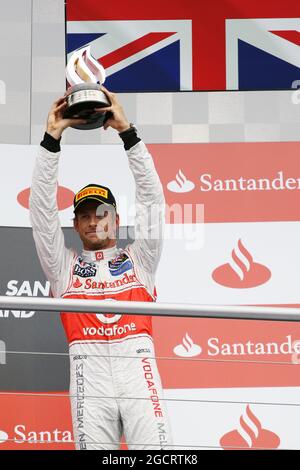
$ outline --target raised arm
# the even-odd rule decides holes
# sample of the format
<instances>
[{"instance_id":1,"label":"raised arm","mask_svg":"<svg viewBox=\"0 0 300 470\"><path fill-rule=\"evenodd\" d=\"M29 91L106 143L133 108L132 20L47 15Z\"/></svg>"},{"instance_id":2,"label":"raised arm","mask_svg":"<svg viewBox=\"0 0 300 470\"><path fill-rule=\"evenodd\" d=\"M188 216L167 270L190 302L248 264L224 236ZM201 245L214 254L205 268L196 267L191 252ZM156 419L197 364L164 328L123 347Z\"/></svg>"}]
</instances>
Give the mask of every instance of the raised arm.
<instances>
[{"instance_id":1,"label":"raised arm","mask_svg":"<svg viewBox=\"0 0 300 470\"><path fill-rule=\"evenodd\" d=\"M154 165L152 158L145 145L137 135L136 129L131 127L115 95L109 92L103 86L103 91L107 94L112 106L104 109L112 113L112 117L106 123L104 127L110 126L116 129L119 133L124 142L129 161L129 165L134 177L136 185L136 208L135 231L135 240L128 249L138 262L138 265L152 278L148 289L152 290L153 278L160 258L162 246L164 215L164 196L162 186ZM149 276L146 276L148 285Z\"/></svg>"},{"instance_id":2,"label":"raised arm","mask_svg":"<svg viewBox=\"0 0 300 470\"><path fill-rule=\"evenodd\" d=\"M63 130L72 124L74 120L68 119L63 119L62 116L66 104L64 98L60 98L53 105L48 115L47 128L44 138L40 146L33 174L29 204L30 214L30 218L33 230L33 235L41 265L47 278L50 282L52 292L54 296L60 296L59 287L59 283L61 274L73 256L73 253L65 247L64 236L60 224L56 199L58 166L60 154L60 140Z\"/></svg>"},{"instance_id":3,"label":"raised arm","mask_svg":"<svg viewBox=\"0 0 300 470\"><path fill-rule=\"evenodd\" d=\"M143 142L139 142L127 152L129 161L129 165L134 177L136 185L136 207L135 230L135 240L130 249L138 259L139 264L145 271L154 275L156 271L158 263L160 259L163 241L164 209L165 200L161 183L157 173L151 156Z\"/></svg>"}]
</instances>

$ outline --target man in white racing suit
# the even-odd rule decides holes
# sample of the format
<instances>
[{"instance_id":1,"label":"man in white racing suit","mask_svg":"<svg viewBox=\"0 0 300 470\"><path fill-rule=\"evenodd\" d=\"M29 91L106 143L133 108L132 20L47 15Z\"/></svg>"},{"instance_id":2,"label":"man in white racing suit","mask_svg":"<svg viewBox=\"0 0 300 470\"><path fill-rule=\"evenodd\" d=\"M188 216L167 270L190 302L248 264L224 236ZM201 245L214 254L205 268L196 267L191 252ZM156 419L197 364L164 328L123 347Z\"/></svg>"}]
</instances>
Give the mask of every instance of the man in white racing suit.
<instances>
[{"instance_id":1,"label":"man in white racing suit","mask_svg":"<svg viewBox=\"0 0 300 470\"><path fill-rule=\"evenodd\" d=\"M109 228L113 219L119 224L115 200L109 188L96 184L90 184L78 192L74 199L74 227L83 242L83 249L80 255L73 250L65 247L64 236L60 225L56 200L58 167L60 155L60 140L64 129L74 124L75 119L67 119L63 117L66 105L64 97L57 100L52 107L48 116L47 129L40 147L33 175L30 198L30 216L37 253L46 276L50 282L52 295L56 297L79 299L155 301L154 278L161 252L164 197L162 187L151 157L146 147L138 137L136 129L128 121L116 96L102 87L112 105L101 110L111 113L103 128L113 127L122 138L136 185L136 240L124 249L117 249L115 237L110 235ZM61 313L62 320L69 344L70 360L70 394L74 437L77 449L118 449L123 433L129 449L162 449L171 446L171 435L160 378L156 363L152 336L151 317L136 315L107 315L100 313L94 314ZM144 231L144 237L138 236L139 228ZM104 156L99 156L102 160L105 165Z\"/></svg>"}]
</instances>

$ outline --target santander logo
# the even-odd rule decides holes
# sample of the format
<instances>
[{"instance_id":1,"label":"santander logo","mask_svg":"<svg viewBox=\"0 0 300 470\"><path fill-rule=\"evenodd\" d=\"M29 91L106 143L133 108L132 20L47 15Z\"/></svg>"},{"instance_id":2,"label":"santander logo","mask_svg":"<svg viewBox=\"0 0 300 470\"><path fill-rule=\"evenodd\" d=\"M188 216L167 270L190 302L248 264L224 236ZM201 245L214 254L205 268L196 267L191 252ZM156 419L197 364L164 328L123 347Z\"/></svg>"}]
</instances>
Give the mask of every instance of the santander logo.
<instances>
[{"instance_id":1,"label":"santander logo","mask_svg":"<svg viewBox=\"0 0 300 470\"><path fill-rule=\"evenodd\" d=\"M251 254L245 247L240 238L238 241L237 247L232 250L231 257L232 259L226 264L220 266L213 271L212 276L214 281L223 286L231 288L249 288L256 287L265 283L271 278L271 271L264 265L254 262Z\"/></svg>"},{"instance_id":2,"label":"santander logo","mask_svg":"<svg viewBox=\"0 0 300 470\"><path fill-rule=\"evenodd\" d=\"M78 276L75 281L73 283L73 287L75 288L79 288L83 285L82 284L78 278Z\"/></svg>"},{"instance_id":3,"label":"santander logo","mask_svg":"<svg viewBox=\"0 0 300 470\"><path fill-rule=\"evenodd\" d=\"M180 168L178 172L176 175L175 179L168 183L167 188L172 192L179 193L183 193L192 191L195 187L195 184L191 181L189 181L181 170Z\"/></svg>"},{"instance_id":4,"label":"santander logo","mask_svg":"<svg viewBox=\"0 0 300 470\"><path fill-rule=\"evenodd\" d=\"M73 205L74 193L74 192L67 188L62 186L58 186L57 189L57 202L58 208L59 210L63 210L68 208ZM17 200L19 204L23 207L27 209L29 208L29 202L30 188L27 188L23 190L17 195Z\"/></svg>"},{"instance_id":5,"label":"santander logo","mask_svg":"<svg viewBox=\"0 0 300 470\"><path fill-rule=\"evenodd\" d=\"M28 444L32 445L41 444L50 444L54 442L69 443L73 443L71 432L68 430L62 431L58 429L54 429L53 431L28 431L24 424L15 425L14 430L13 429L14 434L9 436L4 430L0 430L0 444L10 440L14 444Z\"/></svg>"},{"instance_id":6,"label":"santander logo","mask_svg":"<svg viewBox=\"0 0 300 470\"><path fill-rule=\"evenodd\" d=\"M220 440L220 444L224 450L237 450L274 449L278 448L280 444L280 438L274 432L264 429L260 421L251 410L249 405L247 405L245 413L240 418L240 426L235 430L231 431L223 436Z\"/></svg>"},{"instance_id":7,"label":"santander logo","mask_svg":"<svg viewBox=\"0 0 300 470\"><path fill-rule=\"evenodd\" d=\"M174 347L173 351L177 356L184 357L193 357L201 354L202 350L200 346L195 344L188 334L189 333L186 333L184 339L183 337L182 343Z\"/></svg>"}]
</instances>

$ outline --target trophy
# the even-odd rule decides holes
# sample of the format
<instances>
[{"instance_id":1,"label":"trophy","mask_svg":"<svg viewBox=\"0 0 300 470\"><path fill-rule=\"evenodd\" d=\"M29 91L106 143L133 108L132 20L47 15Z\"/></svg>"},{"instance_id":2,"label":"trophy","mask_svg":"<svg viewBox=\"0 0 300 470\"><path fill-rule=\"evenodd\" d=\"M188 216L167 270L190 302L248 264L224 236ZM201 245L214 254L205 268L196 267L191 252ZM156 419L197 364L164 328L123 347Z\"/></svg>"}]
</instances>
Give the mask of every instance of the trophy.
<instances>
[{"instance_id":1,"label":"trophy","mask_svg":"<svg viewBox=\"0 0 300 470\"><path fill-rule=\"evenodd\" d=\"M103 126L104 122L110 117L111 113L107 112L96 112L93 108L102 108L107 107L111 104L105 94L101 89L101 85L105 82L105 70L101 64L91 55L90 46L88 46L75 51L72 55L66 66L66 77L70 86L67 90L66 97L67 103L67 107L64 114L64 118L74 118L85 119L88 121L83 124L73 124L73 128L85 130L88 129L94 129Z\"/></svg>"}]
</instances>

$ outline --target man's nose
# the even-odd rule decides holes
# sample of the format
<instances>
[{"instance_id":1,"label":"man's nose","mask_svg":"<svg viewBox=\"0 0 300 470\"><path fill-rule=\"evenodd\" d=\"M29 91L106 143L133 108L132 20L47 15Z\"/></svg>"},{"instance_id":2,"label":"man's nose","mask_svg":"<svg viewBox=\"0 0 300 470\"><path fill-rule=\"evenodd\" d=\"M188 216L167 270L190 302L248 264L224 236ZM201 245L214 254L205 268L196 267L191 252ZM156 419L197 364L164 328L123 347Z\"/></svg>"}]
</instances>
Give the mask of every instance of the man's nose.
<instances>
[{"instance_id":1,"label":"man's nose","mask_svg":"<svg viewBox=\"0 0 300 470\"><path fill-rule=\"evenodd\" d=\"M98 222L97 216L95 215L91 215L89 221L89 225L93 227L97 226Z\"/></svg>"}]
</instances>

